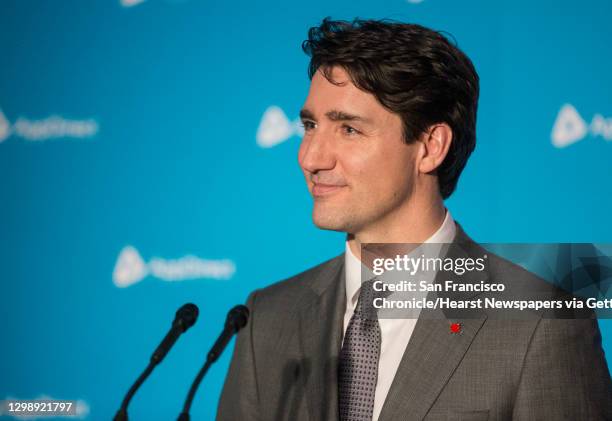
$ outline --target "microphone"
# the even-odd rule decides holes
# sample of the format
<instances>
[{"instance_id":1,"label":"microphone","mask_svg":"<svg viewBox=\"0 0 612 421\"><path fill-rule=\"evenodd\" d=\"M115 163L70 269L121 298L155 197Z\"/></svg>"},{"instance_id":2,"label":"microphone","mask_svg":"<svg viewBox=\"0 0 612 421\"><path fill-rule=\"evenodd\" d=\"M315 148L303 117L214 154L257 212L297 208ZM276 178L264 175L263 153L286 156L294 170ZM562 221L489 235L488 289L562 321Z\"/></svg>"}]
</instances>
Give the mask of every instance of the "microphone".
<instances>
[{"instance_id":1,"label":"microphone","mask_svg":"<svg viewBox=\"0 0 612 421\"><path fill-rule=\"evenodd\" d=\"M198 308L195 304L187 303L178 309L176 313L175 318L170 329L160 344L151 356L148 365L129 390L123 400L120 408L112 421L128 421L127 408L130 401L138 389L155 368L163 359L181 335L183 333L195 324L199 313Z\"/></svg>"},{"instance_id":2,"label":"microphone","mask_svg":"<svg viewBox=\"0 0 612 421\"><path fill-rule=\"evenodd\" d=\"M197 319L199 313L198 308L195 304L187 303L180 308L176 313L176 315L170 330L152 355L150 361L155 365L159 364L163 359L177 340L181 334L194 325Z\"/></svg>"},{"instance_id":3,"label":"microphone","mask_svg":"<svg viewBox=\"0 0 612 421\"><path fill-rule=\"evenodd\" d=\"M243 305L238 305L231 309L228 313L224 327L222 332L208 353L205 363L197 375L192 384L184 404L183 410L177 421L190 421L189 411L196 392L203 378L212 364L217 360L233 336L235 334L246 325L249 317L249 311L247 307Z\"/></svg>"}]
</instances>

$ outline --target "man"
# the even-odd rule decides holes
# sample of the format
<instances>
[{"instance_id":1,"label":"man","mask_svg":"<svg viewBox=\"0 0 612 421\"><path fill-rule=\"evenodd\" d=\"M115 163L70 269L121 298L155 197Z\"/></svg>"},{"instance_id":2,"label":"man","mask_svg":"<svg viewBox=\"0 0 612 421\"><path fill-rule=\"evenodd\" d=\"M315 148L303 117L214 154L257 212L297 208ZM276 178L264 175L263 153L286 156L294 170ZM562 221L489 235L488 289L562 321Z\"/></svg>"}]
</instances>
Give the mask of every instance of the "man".
<instances>
[{"instance_id":1,"label":"man","mask_svg":"<svg viewBox=\"0 0 612 421\"><path fill-rule=\"evenodd\" d=\"M421 318L378 320L367 324L359 317L367 290L361 283L362 244L372 243L452 243L471 256L482 252L445 209L443 201L455 190L459 176L474 148L479 81L470 59L438 33L417 25L355 19L352 23L326 20L311 30L303 48L310 57L311 87L301 113L305 132L298 159L314 202L313 221L320 228L348 233L344 254L283 282L252 293L247 301L252 314L248 326L240 332L218 409L218 420L535 420L612 420L612 391L596 320L551 320L540 317L522 321L489 320L485 315L461 322L461 335L448 334L448 321ZM502 274L522 285L536 280L527 272L498 258L491 259L487 276L493 281Z\"/></svg>"}]
</instances>

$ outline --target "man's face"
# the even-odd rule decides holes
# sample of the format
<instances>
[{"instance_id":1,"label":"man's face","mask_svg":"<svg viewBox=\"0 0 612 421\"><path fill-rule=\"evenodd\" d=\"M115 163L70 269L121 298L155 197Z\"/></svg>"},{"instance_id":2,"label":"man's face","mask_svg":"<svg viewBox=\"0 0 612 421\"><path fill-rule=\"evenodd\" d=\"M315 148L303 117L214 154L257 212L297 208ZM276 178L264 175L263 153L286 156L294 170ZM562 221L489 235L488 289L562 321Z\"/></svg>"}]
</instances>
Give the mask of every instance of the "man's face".
<instances>
[{"instance_id":1,"label":"man's face","mask_svg":"<svg viewBox=\"0 0 612 421\"><path fill-rule=\"evenodd\" d=\"M373 95L355 87L345 70L334 66L331 79L340 85L330 83L319 71L313 76L307 99L300 115L306 131L300 147L298 159L314 202L313 221L320 228L357 234L365 230L387 229L393 226L394 219L407 205L414 187L417 143L407 145L403 139L402 123L400 117L384 108Z\"/></svg>"}]
</instances>

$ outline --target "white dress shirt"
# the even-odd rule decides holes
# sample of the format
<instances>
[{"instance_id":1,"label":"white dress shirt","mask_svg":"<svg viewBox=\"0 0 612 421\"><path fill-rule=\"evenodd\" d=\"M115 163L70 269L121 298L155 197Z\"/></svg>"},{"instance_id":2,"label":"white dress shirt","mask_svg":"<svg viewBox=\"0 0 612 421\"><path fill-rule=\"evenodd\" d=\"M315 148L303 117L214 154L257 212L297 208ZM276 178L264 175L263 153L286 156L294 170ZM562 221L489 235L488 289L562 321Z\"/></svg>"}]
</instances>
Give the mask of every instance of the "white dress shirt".
<instances>
[{"instance_id":1,"label":"white dress shirt","mask_svg":"<svg viewBox=\"0 0 612 421\"><path fill-rule=\"evenodd\" d=\"M418 319L403 319L380 318L379 322L381 331L381 349L378 370L378 378L376 388L373 415L373 421L377 421L399 365ZM343 331L345 334L349 322L354 312L357 302L361 285L362 262L351 252L348 242L346 242L345 251L346 284L347 306L344 317ZM451 243L455 236L456 228L453 218L447 210L444 221L437 231L423 243Z\"/></svg>"}]
</instances>

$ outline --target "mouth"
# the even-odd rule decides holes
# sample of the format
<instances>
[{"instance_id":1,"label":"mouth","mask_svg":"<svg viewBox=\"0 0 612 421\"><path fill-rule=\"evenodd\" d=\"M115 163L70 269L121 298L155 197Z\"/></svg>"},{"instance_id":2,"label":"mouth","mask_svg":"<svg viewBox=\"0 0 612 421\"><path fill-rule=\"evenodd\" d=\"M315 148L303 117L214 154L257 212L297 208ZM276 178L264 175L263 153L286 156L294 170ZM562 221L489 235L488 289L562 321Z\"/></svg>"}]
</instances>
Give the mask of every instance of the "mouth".
<instances>
[{"instance_id":1,"label":"mouth","mask_svg":"<svg viewBox=\"0 0 612 421\"><path fill-rule=\"evenodd\" d=\"M347 186L345 185L332 185L320 183L313 183L312 190L312 194L314 198L328 196L333 194Z\"/></svg>"}]
</instances>

